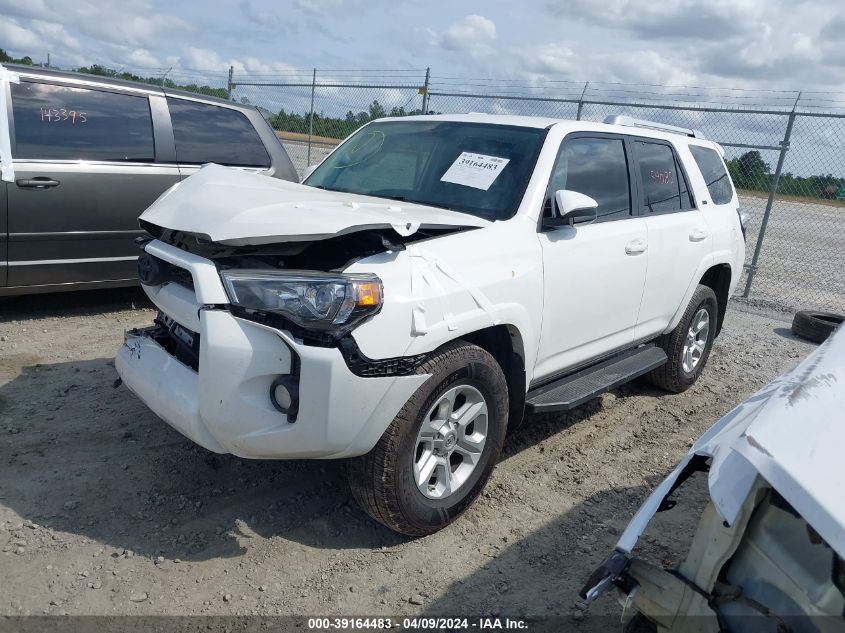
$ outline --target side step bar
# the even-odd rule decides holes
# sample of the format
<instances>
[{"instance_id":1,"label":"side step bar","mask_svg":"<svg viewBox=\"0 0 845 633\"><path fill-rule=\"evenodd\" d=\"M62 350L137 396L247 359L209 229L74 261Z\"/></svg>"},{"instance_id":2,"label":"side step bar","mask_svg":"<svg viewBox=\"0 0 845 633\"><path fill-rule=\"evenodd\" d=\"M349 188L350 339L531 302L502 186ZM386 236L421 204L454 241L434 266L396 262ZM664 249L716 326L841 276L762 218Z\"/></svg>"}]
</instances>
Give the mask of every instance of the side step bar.
<instances>
[{"instance_id":1,"label":"side step bar","mask_svg":"<svg viewBox=\"0 0 845 633\"><path fill-rule=\"evenodd\" d=\"M545 412L570 410L609 390L613 389L666 363L668 359L663 349L652 344L633 349L559 379L553 382L529 391L526 397L526 407L529 412Z\"/></svg>"}]
</instances>

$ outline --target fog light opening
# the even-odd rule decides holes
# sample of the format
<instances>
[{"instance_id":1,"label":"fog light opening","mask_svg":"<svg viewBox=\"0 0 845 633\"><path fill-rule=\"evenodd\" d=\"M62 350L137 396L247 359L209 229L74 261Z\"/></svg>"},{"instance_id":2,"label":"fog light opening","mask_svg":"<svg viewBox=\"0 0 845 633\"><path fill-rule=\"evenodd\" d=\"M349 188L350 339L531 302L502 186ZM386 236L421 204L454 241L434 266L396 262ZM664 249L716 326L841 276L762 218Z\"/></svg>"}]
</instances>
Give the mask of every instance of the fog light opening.
<instances>
[{"instance_id":1,"label":"fog light opening","mask_svg":"<svg viewBox=\"0 0 845 633\"><path fill-rule=\"evenodd\" d=\"M298 382L296 378L292 376L282 376L273 381L270 390L270 399L273 406L279 411L287 416L289 422L295 422L298 411L299 400L298 389Z\"/></svg>"}]
</instances>

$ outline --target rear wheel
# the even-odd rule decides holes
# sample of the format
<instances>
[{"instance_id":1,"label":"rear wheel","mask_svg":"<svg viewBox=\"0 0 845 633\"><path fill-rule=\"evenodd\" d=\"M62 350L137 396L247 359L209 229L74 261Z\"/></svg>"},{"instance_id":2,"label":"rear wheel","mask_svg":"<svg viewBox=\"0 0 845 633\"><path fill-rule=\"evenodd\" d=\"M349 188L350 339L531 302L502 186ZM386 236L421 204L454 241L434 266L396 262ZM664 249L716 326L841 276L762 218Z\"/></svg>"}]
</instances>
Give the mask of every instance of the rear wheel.
<instances>
[{"instance_id":1,"label":"rear wheel","mask_svg":"<svg viewBox=\"0 0 845 633\"><path fill-rule=\"evenodd\" d=\"M699 285L681 319L675 329L658 340L658 344L664 348L668 358L667 363L649 373L648 378L652 383L669 391L679 393L686 390L698 379L707 361L715 337L718 315L718 305L716 295L709 286Z\"/></svg>"},{"instance_id":2,"label":"rear wheel","mask_svg":"<svg viewBox=\"0 0 845 633\"><path fill-rule=\"evenodd\" d=\"M364 510L378 521L398 532L414 536L430 534L446 526L463 513L482 491L498 458L505 435L508 411L508 387L501 367L491 355L477 346L459 341L446 346L420 367L419 373L429 373L433 376L412 396L371 451L349 463L348 476L353 495Z\"/></svg>"}]
</instances>

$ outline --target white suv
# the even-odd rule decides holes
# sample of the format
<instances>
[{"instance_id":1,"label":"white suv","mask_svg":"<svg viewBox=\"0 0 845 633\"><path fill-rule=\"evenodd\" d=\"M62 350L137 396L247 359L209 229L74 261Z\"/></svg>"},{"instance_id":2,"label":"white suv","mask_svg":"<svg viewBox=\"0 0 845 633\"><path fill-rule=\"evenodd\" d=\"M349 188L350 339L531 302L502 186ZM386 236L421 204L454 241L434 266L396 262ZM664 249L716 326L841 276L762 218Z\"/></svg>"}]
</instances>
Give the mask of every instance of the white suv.
<instances>
[{"instance_id":1,"label":"white suv","mask_svg":"<svg viewBox=\"0 0 845 633\"><path fill-rule=\"evenodd\" d=\"M479 495L498 458L507 428L517 426L526 411L566 410L642 374L674 393L688 388L702 371L744 261L743 227L720 147L692 131L618 117L606 123L470 114L381 119L364 126L340 145L298 185L211 164L167 192L141 216L141 226L153 235L139 261L139 278L160 313L152 327L128 332L115 364L125 384L173 427L208 450L251 458L349 458L350 489L363 508L378 521L408 535L430 534L451 522Z\"/></svg>"}]
</instances>

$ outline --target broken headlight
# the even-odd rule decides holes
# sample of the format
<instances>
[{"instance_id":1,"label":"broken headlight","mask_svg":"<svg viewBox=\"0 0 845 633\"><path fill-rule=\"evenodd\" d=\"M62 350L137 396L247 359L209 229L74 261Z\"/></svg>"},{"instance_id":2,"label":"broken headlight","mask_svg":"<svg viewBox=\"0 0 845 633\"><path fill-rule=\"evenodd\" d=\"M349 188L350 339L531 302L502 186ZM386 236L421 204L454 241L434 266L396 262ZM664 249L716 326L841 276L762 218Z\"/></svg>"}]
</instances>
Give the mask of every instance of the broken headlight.
<instances>
[{"instance_id":1,"label":"broken headlight","mask_svg":"<svg viewBox=\"0 0 845 633\"><path fill-rule=\"evenodd\" d=\"M379 278L371 274L336 274L301 271L227 270L220 273L230 300L235 305L245 309L277 314L304 328L338 333L349 331L361 321L378 312L382 304L382 284Z\"/></svg>"}]
</instances>

